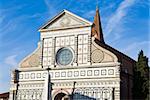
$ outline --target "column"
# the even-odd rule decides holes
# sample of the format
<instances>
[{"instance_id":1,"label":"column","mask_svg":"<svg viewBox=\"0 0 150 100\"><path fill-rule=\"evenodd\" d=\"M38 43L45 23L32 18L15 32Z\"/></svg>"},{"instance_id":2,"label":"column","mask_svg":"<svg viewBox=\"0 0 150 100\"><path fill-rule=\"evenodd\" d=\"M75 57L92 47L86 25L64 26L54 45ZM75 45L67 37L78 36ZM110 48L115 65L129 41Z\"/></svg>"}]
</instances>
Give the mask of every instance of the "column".
<instances>
[{"instance_id":1,"label":"column","mask_svg":"<svg viewBox=\"0 0 150 100\"><path fill-rule=\"evenodd\" d=\"M74 52L75 50L74 59L74 65L72 66L77 66L78 64L78 37L79 36L75 35L75 48Z\"/></svg>"},{"instance_id":2,"label":"column","mask_svg":"<svg viewBox=\"0 0 150 100\"><path fill-rule=\"evenodd\" d=\"M91 40L91 36L88 36L88 62L92 63L91 62L91 42L92 44Z\"/></svg>"},{"instance_id":3,"label":"column","mask_svg":"<svg viewBox=\"0 0 150 100\"><path fill-rule=\"evenodd\" d=\"M42 41L41 41L39 42L38 43L38 48L40 48L41 49L40 54L40 65L38 66L42 67L42 52L43 50L42 45Z\"/></svg>"}]
</instances>

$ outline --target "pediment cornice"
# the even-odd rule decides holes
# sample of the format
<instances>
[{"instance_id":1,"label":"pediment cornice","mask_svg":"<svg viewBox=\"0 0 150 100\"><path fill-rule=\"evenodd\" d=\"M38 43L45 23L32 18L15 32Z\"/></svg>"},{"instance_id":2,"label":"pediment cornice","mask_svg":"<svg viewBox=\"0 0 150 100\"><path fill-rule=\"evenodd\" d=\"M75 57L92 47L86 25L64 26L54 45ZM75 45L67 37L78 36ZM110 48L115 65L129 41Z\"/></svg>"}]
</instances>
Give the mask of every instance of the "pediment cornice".
<instances>
[{"instance_id":1,"label":"pediment cornice","mask_svg":"<svg viewBox=\"0 0 150 100\"><path fill-rule=\"evenodd\" d=\"M77 28L91 26L92 24L92 23L83 18L80 17L66 10L63 10L63 11L49 21L40 28L39 31L55 30L65 29L72 28Z\"/></svg>"}]
</instances>

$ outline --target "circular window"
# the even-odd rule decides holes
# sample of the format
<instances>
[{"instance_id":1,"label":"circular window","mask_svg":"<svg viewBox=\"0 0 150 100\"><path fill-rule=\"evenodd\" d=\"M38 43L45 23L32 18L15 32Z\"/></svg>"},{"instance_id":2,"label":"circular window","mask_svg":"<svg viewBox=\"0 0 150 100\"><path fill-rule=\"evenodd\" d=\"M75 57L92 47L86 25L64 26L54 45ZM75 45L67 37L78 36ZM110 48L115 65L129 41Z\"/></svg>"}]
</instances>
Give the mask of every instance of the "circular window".
<instances>
[{"instance_id":1,"label":"circular window","mask_svg":"<svg viewBox=\"0 0 150 100\"><path fill-rule=\"evenodd\" d=\"M62 48L60 49L59 49L56 55L56 60L57 64L62 65L67 65L71 63L73 59L73 54L72 50L71 50L68 48Z\"/></svg>"}]
</instances>

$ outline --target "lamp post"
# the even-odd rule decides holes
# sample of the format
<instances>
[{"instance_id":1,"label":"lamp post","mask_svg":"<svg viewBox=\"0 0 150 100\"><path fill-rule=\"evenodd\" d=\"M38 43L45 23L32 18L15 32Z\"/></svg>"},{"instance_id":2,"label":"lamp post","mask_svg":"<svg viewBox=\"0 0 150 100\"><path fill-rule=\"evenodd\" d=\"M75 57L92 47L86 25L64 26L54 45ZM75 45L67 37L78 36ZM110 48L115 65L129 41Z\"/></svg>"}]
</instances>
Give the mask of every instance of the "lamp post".
<instances>
[{"instance_id":1,"label":"lamp post","mask_svg":"<svg viewBox=\"0 0 150 100\"><path fill-rule=\"evenodd\" d=\"M74 93L75 87L76 82L74 80L73 84L73 88L71 96L71 100L73 100Z\"/></svg>"},{"instance_id":2,"label":"lamp post","mask_svg":"<svg viewBox=\"0 0 150 100\"><path fill-rule=\"evenodd\" d=\"M13 91L13 100L16 100L18 96L17 97L18 93L18 89L19 83L18 85L19 77L19 72L16 68L13 72L13 80L15 85L16 83L16 89L17 90ZM14 92L15 92L15 93L14 94Z\"/></svg>"}]
</instances>

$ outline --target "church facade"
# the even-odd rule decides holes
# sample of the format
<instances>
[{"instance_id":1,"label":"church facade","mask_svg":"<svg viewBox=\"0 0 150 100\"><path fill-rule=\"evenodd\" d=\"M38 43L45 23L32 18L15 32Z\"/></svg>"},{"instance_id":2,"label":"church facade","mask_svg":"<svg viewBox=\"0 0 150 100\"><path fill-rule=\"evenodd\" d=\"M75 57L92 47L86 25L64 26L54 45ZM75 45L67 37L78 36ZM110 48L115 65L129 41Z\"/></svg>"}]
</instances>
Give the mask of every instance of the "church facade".
<instances>
[{"instance_id":1,"label":"church facade","mask_svg":"<svg viewBox=\"0 0 150 100\"><path fill-rule=\"evenodd\" d=\"M106 44L104 40L103 35L100 18L99 10L97 8L93 23L70 12L65 9L49 21L43 26L39 29L40 33L40 40L37 49L32 53L23 59L18 66L18 68L12 72L12 76L10 92L9 100L42 100L42 96L44 95L44 91L45 79L48 74L50 74L50 79L49 84L50 91L49 91L52 100L113 100L128 99L132 99L132 83L133 69L135 62L134 60L113 48Z\"/></svg>"}]
</instances>

